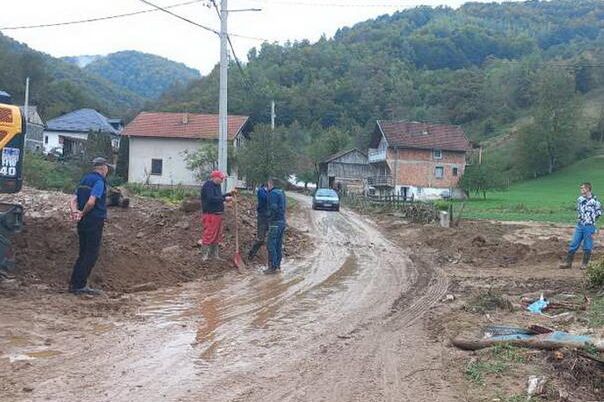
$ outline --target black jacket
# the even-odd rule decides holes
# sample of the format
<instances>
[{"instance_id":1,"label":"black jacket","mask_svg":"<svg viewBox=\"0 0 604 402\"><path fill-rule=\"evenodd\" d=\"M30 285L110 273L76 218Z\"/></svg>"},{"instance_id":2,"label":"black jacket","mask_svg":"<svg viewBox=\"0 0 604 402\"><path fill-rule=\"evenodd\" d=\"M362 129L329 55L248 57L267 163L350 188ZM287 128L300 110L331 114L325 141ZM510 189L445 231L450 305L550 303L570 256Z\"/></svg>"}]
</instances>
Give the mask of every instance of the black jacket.
<instances>
[{"instance_id":1,"label":"black jacket","mask_svg":"<svg viewBox=\"0 0 604 402\"><path fill-rule=\"evenodd\" d=\"M201 197L202 211L203 213L220 214L224 212L224 203L225 197L222 193L220 184L216 184L211 180L207 180L203 185L201 189Z\"/></svg>"}]
</instances>

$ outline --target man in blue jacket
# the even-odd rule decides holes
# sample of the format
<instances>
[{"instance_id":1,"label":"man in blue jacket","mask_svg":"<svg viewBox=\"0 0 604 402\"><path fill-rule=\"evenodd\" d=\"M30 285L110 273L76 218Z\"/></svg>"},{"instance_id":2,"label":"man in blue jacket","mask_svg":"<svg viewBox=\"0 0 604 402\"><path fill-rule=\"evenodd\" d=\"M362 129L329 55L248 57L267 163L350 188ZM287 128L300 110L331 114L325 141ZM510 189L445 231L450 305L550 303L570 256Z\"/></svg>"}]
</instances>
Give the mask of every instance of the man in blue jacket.
<instances>
[{"instance_id":1,"label":"man in blue jacket","mask_svg":"<svg viewBox=\"0 0 604 402\"><path fill-rule=\"evenodd\" d=\"M279 179L271 178L268 182L268 208L269 220L268 240L269 262L269 267L263 272L267 274L273 274L278 272L281 267L282 256L283 238L286 222L286 198L285 193L278 185Z\"/></svg>"},{"instance_id":2,"label":"man in blue jacket","mask_svg":"<svg viewBox=\"0 0 604 402\"><path fill-rule=\"evenodd\" d=\"M72 219L77 223L77 229L79 240L79 255L74 265L69 288L70 293L79 294L97 295L101 292L87 286L87 280L98 258L101 245L104 223L107 217L106 199L107 187L105 179L111 166L105 158L98 157L93 160L93 170L82 178L71 200L70 205Z\"/></svg>"},{"instance_id":3,"label":"man in blue jacket","mask_svg":"<svg viewBox=\"0 0 604 402\"><path fill-rule=\"evenodd\" d=\"M581 194L577 201L577 223L574 234L569 247L565 262L559 267L562 269L567 269L571 268L575 253L579 248L582 242L583 246L583 257L581 269L586 269L589 263L591 255L593 243L592 237L596 230L596 221L602 214L601 204L592 193L592 184L587 182L580 185L580 190Z\"/></svg>"},{"instance_id":4,"label":"man in blue jacket","mask_svg":"<svg viewBox=\"0 0 604 402\"><path fill-rule=\"evenodd\" d=\"M268 207L268 197L269 193L267 187L263 184L257 189L257 228L256 239L248 254L248 260L252 260L266 240L268 229L269 210Z\"/></svg>"}]
</instances>

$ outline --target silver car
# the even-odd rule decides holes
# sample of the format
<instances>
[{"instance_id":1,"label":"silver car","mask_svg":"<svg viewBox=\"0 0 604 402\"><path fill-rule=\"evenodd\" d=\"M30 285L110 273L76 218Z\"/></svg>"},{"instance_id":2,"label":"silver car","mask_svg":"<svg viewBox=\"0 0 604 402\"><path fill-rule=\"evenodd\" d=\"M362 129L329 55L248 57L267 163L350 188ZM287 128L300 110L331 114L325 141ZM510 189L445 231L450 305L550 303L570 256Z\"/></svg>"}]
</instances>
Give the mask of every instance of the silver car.
<instances>
[{"instance_id":1,"label":"silver car","mask_svg":"<svg viewBox=\"0 0 604 402\"><path fill-rule=\"evenodd\" d=\"M312 206L313 210L320 209L327 209L332 210L339 211L340 206L340 202L338 194L334 190L326 188L320 188L322 189L317 189L313 197Z\"/></svg>"}]
</instances>

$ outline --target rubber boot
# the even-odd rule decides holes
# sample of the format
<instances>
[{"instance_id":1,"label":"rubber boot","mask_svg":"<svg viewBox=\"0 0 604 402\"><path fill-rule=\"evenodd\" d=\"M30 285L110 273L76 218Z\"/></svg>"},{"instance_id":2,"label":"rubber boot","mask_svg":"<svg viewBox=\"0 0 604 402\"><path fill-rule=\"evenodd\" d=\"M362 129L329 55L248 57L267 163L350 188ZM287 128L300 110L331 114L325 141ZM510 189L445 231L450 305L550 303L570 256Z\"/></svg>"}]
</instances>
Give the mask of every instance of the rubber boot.
<instances>
[{"instance_id":1,"label":"rubber boot","mask_svg":"<svg viewBox=\"0 0 604 402\"><path fill-rule=\"evenodd\" d=\"M582 262L580 268L583 270L587 269L591 256L591 251L584 251Z\"/></svg>"},{"instance_id":2,"label":"rubber boot","mask_svg":"<svg viewBox=\"0 0 604 402\"><path fill-rule=\"evenodd\" d=\"M250 261L255 258L256 255L260 248L263 244L262 242L256 242L251 248L248 253L247 257L248 261Z\"/></svg>"},{"instance_id":3,"label":"rubber boot","mask_svg":"<svg viewBox=\"0 0 604 402\"><path fill-rule=\"evenodd\" d=\"M211 246L206 245L202 245L202 261L206 261L209 259L210 255L210 248Z\"/></svg>"},{"instance_id":4,"label":"rubber boot","mask_svg":"<svg viewBox=\"0 0 604 402\"><path fill-rule=\"evenodd\" d=\"M569 252L568 252L564 263L559 266L560 269L568 269L572 268L572 264L574 257L575 253Z\"/></svg>"},{"instance_id":5,"label":"rubber boot","mask_svg":"<svg viewBox=\"0 0 604 402\"><path fill-rule=\"evenodd\" d=\"M213 259L220 261L224 261L225 260L221 258L219 254L219 246L216 244L210 246L211 248L211 253L210 253Z\"/></svg>"}]
</instances>

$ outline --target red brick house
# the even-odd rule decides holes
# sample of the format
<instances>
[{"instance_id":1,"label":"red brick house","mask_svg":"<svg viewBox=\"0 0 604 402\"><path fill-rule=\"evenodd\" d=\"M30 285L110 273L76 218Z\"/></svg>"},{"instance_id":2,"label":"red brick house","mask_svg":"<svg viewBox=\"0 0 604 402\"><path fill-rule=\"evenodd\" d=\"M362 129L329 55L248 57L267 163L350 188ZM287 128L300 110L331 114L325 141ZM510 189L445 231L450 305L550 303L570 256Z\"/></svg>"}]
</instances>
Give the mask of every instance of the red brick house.
<instances>
[{"instance_id":1,"label":"red brick house","mask_svg":"<svg viewBox=\"0 0 604 402\"><path fill-rule=\"evenodd\" d=\"M458 182L464 171L466 164L466 154L471 148L462 128L458 126L404 121L385 121L379 120L376 125L371 139L368 160L373 169L373 174L367 181L370 190L380 194L395 194L414 199L433 199L445 197L463 198L463 193L458 187Z\"/></svg>"}]
</instances>

